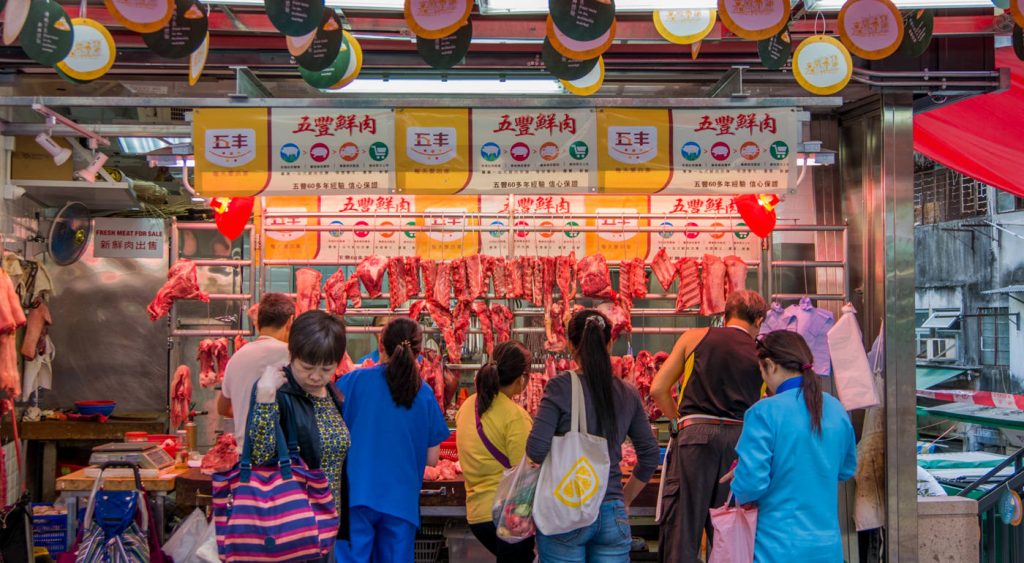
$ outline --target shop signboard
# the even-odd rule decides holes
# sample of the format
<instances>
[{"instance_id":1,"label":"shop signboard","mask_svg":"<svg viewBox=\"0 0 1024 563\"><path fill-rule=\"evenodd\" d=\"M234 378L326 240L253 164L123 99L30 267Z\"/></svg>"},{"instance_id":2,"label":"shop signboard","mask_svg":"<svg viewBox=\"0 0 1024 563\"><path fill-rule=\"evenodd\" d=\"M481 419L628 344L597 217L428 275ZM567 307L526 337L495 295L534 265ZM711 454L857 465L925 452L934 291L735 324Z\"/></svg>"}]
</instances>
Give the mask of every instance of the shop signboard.
<instances>
[{"instance_id":1,"label":"shop signboard","mask_svg":"<svg viewBox=\"0 0 1024 563\"><path fill-rule=\"evenodd\" d=\"M397 192L402 193L429 194L453 194L463 191L470 179L470 111L466 109L396 109L395 139L397 146Z\"/></svg>"},{"instance_id":2,"label":"shop signboard","mask_svg":"<svg viewBox=\"0 0 1024 563\"><path fill-rule=\"evenodd\" d=\"M320 250L320 234L315 231L304 230L304 227L318 224L319 219L311 218L281 217L267 217L266 224L272 227L294 227L295 231L268 231L262 238L265 242L265 258L270 259L291 259L312 260L318 257ZM265 204L262 212L267 214L280 213L314 213L320 211L320 198L313 196L292 196L290 197L269 197L264 199ZM256 226L259 231L263 224L257 219Z\"/></svg>"},{"instance_id":3,"label":"shop signboard","mask_svg":"<svg viewBox=\"0 0 1024 563\"><path fill-rule=\"evenodd\" d=\"M320 198L320 212L335 214L333 218L321 220L321 224L343 227L336 231L320 231L320 248L318 259L359 260L369 255L398 256L411 256L416 254L416 237L418 233L401 230L404 226L417 224L412 215L415 209L415 196L387 195L357 195L353 196L325 196ZM367 227L367 230L352 229L352 227ZM391 227L396 230L374 230Z\"/></svg>"},{"instance_id":4,"label":"shop signboard","mask_svg":"<svg viewBox=\"0 0 1024 563\"><path fill-rule=\"evenodd\" d=\"M598 147L599 183L604 193L655 193L665 188L671 178L671 129L669 121L669 111L664 109L621 109L603 108L598 111Z\"/></svg>"},{"instance_id":5,"label":"shop signboard","mask_svg":"<svg viewBox=\"0 0 1024 563\"><path fill-rule=\"evenodd\" d=\"M585 255L602 254L610 261L647 257L651 232L637 232L636 227L645 227L649 225L649 220L638 217L649 212L649 198L645 196L623 196L613 197L585 198L585 213L599 215L599 217L585 220L587 225L599 227L599 231L586 233Z\"/></svg>"},{"instance_id":6,"label":"shop signboard","mask_svg":"<svg viewBox=\"0 0 1024 563\"><path fill-rule=\"evenodd\" d=\"M509 251L509 236L513 238L513 256L554 256L567 255L573 252L580 257L584 254L586 239L581 232L554 230L547 232L518 231L510 234L509 221L513 221L515 227L551 227L558 228L583 226L585 221L571 217L585 211L585 196L532 195L510 197L501 196L481 196L481 210L485 213L498 213L501 217L485 219L485 223L495 226L495 230L481 233L481 253L497 256L507 256ZM540 217L522 217L533 214Z\"/></svg>"},{"instance_id":7,"label":"shop signboard","mask_svg":"<svg viewBox=\"0 0 1024 563\"><path fill-rule=\"evenodd\" d=\"M464 217L468 213L478 213L480 208L479 198L474 196L419 196L415 198L416 212L423 213L448 214L448 216L437 216L416 219L416 225L429 227L436 230L415 233L416 254L423 259L448 260L479 253L480 249L480 232L467 230L466 227L479 225L479 219Z\"/></svg>"},{"instance_id":8,"label":"shop signboard","mask_svg":"<svg viewBox=\"0 0 1024 563\"><path fill-rule=\"evenodd\" d=\"M164 257L165 236L163 219L157 219L96 218L94 229L93 255L98 258L160 259Z\"/></svg>"},{"instance_id":9,"label":"shop signboard","mask_svg":"<svg viewBox=\"0 0 1024 563\"><path fill-rule=\"evenodd\" d=\"M713 110L672 110L673 174L667 192L708 194L783 193L796 186L798 174L796 141L799 137L800 124L797 110L790 108L773 109Z\"/></svg>"},{"instance_id":10,"label":"shop signboard","mask_svg":"<svg viewBox=\"0 0 1024 563\"><path fill-rule=\"evenodd\" d=\"M666 227L665 231L653 233L651 237L651 257L663 248L671 258L694 257L710 254L719 256L736 255L748 261L760 259L760 239L744 229L745 225L737 216L737 211L731 197L719 195L699 196L651 196L650 214L663 216L650 221L652 225ZM689 231L669 231L681 227L707 228L716 227L731 231L720 233Z\"/></svg>"}]
</instances>

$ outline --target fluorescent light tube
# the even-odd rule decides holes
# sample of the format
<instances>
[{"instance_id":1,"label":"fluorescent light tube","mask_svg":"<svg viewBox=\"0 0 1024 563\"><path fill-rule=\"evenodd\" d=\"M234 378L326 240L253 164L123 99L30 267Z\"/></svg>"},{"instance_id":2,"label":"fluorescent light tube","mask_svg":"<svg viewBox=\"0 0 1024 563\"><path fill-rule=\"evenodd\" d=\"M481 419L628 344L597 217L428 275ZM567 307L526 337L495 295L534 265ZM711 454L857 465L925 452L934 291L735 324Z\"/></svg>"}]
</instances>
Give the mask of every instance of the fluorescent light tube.
<instances>
[{"instance_id":1,"label":"fluorescent light tube","mask_svg":"<svg viewBox=\"0 0 1024 563\"><path fill-rule=\"evenodd\" d=\"M648 12L656 10L695 9L717 9L717 0L616 0L616 12ZM548 0L478 0L482 13L535 14L548 13L549 4Z\"/></svg>"},{"instance_id":2,"label":"fluorescent light tube","mask_svg":"<svg viewBox=\"0 0 1024 563\"><path fill-rule=\"evenodd\" d=\"M510 80L458 79L443 81L436 79L392 79L388 80L367 78L356 80L344 88L336 90L321 90L326 93L400 95L414 94L429 95L456 95L461 94L506 96L513 95L558 95L566 93L556 80L536 79Z\"/></svg>"},{"instance_id":3,"label":"fluorescent light tube","mask_svg":"<svg viewBox=\"0 0 1024 563\"><path fill-rule=\"evenodd\" d=\"M326 0L324 5L331 7L354 10L377 11L403 11L404 7L404 0ZM261 0L212 0L209 4L263 6L264 2Z\"/></svg>"},{"instance_id":4,"label":"fluorescent light tube","mask_svg":"<svg viewBox=\"0 0 1024 563\"><path fill-rule=\"evenodd\" d=\"M991 0L894 0L895 7L902 9L940 9L963 8L986 8L994 10L994 6ZM808 11L840 11L846 0L810 0L807 5Z\"/></svg>"}]
</instances>

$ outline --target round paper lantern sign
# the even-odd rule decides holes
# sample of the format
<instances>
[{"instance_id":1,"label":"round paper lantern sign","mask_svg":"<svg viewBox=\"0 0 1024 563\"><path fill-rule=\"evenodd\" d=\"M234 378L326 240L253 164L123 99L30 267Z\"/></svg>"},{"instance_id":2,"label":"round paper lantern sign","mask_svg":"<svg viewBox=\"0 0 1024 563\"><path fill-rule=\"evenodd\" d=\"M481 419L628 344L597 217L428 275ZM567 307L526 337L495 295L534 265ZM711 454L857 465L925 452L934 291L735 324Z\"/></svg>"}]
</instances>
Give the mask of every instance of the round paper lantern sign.
<instances>
[{"instance_id":1,"label":"round paper lantern sign","mask_svg":"<svg viewBox=\"0 0 1024 563\"><path fill-rule=\"evenodd\" d=\"M405 7L404 12L407 25L417 36L427 39L438 39L452 35L467 23L472 12L473 0L450 0L442 2L434 0L405 0Z\"/></svg>"},{"instance_id":2,"label":"round paper lantern sign","mask_svg":"<svg viewBox=\"0 0 1024 563\"><path fill-rule=\"evenodd\" d=\"M849 51L837 40L830 36L818 35L804 40L797 49L793 57L793 73L798 83L807 91L820 95L830 95L840 91L847 85L852 76L853 66Z\"/></svg>"},{"instance_id":3,"label":"round paper lantern sign","mask_svg":"<svg viewBox=\"0 0 1024 563\"><path fill-rule=\"evenodd\" d=\"M31 7L32 2L29 0L9 0L5 7L3 31L2 37L4 45L10 45L17 40L22 30Z\"/></svg>"},{"instance_id":4,"label":"round paper lantern sign","mask_svg":"<svg viewBox=\"0 0 1024 563\"><path fill-rule=\"evenodd\" d=\"M164 28L173 16L175 9L175 0L104 0L104 5L115 19L129 30L139 33L152 33Z\"/></svg>"},{"instance_id":5,"label":"round paper lantern sign","mask_svg":"<svg viewBox=\"0 0 1024 563\"><path fill-rule=\"evenodd\" d=\"M210 38L209 33L207 33L204 40L197 49L190 54L189 59L189 85L194 86L198 81L204 69L208 57Z\"/></svg>"},{"instance_id":6,"label":"round paper lantern sign","mask_svg":"<svg viewBox=\"0 0 1024 563\"><path fill-rule=\"evenodd\" d=\"M85 82L94 80L104 75L112 66L114 62L116 51L114 40L108 30L100 23L90 19L82 18L73 18L72 23L74 31L74 40L72 48L67 57L56 65L62 72L73 80Z\"/></svg>"},{"instance_id":7,"label":"round paper lantern sign","mask_svg":"<svg viewBox=\"0 0 1024 563\"><path fill-rule=\"evenodd\" d=\"M454 34L443 38L433 40L417 37L417 50L424 61L434 69L449 69L463 61L470 48L473 28L471 23L467 23Z\"/></svg>"},{"instance_id":8,"label":"round paper lantern sign","mask_svg":"<svg viewBox=\"0 0 1024 563\"><path fill-rule=\"evenodd\" d=\"M300 73L305 82L311 86L319 89L330 88L344 78L350 66L350 61L354 54L352 46L348 42L347 38L343 37L343 41L332 63L322 70L316 71L309 70L301 66L299 68Z\"/></svg>"},{"instance_id":9,"label":"round paper lantern sign","mask_svg":"<svg viewBox=\"0 0 1024 563\"><path fill-rule=\"evenodd\" d=\"M684 9L676 10L658 10L653 12L654 25L662 37L671 43L685 45L692 44L705 38L713 30L717 16L716 10Z\"/></svg>"},{"instance_id":10,"label":"round paper lantern sign","mask_svg":"<svg viewBox=\"0 0 1024 563\"><path fill-rule=\"evenodd\" d=\"M546 38L542 49L542 59L548 72L555 77L561 80L571 81L580 79L590 73L598 63L598 58L587 60L577 60L566 57L555 50L548 38Z\"/></svg>"},{"instance_id":11,"label":"round paper lantern sign","mask_svg":"<svg viewBox=\"0 0 1024 563\"><path fill-rule=\"evenodd\" d=\"M196 50L205 38L208 30L207 9L196 0L176 0L176 8L173 16L166 26L159 31L141 35L148 48L163 58L174 59L186 57Z\"/></svg>"},{"instance_id":12,"label":"round paper lantern sign","mask_svg":"<svg viewBox=\"0 0 1024 563\"><path fill-rule=\"evenodd\" d=\"M356 79L360 74L363 62L363 52L360 44L356 38L346 31L345 34L345 41L350 47L352 51L346 71L342 79L330 87L331 90L335 90L340 89L346 86Z\"/></svg>"},{"instance_id":13,"label":"round paper lantern sign","mask_svg":"<svg viewBox=\"0 0 1024 563\"><path fill-rule=\"evenodd\" d=\"M838 27L842 41L853 54L868 60L880 60L892 55L899 47L903 39L904 31L903 17L890 0L848 0L843 6L838 18Z\"/></svg>"},{"instance_id":14,"label":"round paper lantern sign","mask_svg":"<svg viewBox=\"0 0 1024 563\"><path fill-rule=\"evenodd\" d=\"M564 56L576 60L588 60L596 58L604 54L611 46L614 40L618 24L614 21L605 35L593 41L583 42L577 41L566 36L553 22L550 15L547 20L547 38L555 49Z\"/></svg>"},{"instance_id":15,"label":"round paper lantern sign","mask_svg":"<svg viewBox=\"0 0 1024 563\"><path fill-rule=\"evenodd\" d=\"M583 42L596 40L602 37L607 33L615 19L615 7L614 0L549 0L549 13L555 25L564 34L574 40Z\"/></svg>"},{"instance_id":16,"label":"round paper lantern sign","mask_svg":"<svg viewBox=\"0 0 1024 563\"><path fill-rule=\"evenodd\" d=\"M21 47L28 56L40 64L46 66L53 66L65 58L71 51L74 35L71 20L61 5L54 0L36 0L32 4L27 17L25 25L20 36Z\"/></svg>"},{"instance_id":17,"label":"round paper lantern sign","mask_svg":"<svg viewBox=\"0 0 1024 563\"><path fill-rule=\"evenodd\" d=\"M597 65L586 75L578 80L570 81L564 80L560 81L563 87L569 92L579 96L589 96L599 91L605 78L605 68L602 56L598 61Z\"/></svg>"},{"instance_id":18,"label":"round paper lantern sign","mask_svg":"<svg viewBox=\"0 0 1024 563\"><path fill-rule=\"evenodd\" d=\"M733 33L742 38L755 41L768 38L780 32L788 25L791 15L790 0L718 0L718 13L724 25Z\"/></svg>"}]
</instances>

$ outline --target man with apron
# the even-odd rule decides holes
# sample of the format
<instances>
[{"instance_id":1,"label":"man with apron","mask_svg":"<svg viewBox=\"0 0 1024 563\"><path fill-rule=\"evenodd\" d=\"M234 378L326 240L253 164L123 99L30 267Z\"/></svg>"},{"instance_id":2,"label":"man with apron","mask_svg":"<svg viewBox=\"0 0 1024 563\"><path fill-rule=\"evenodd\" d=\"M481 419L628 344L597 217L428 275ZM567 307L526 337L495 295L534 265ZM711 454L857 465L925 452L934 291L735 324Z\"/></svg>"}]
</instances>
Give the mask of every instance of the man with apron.
<instances>
[{"instance_id":1,"label":"man with apron","mask_svg":"<svg viewBox=\"0 0 1024 563\"><path fill-rule=\"evenodd\" d=\"M708 510L724 503L728 494L728 485L718 483L736 461L735 448L741 433L744 414L761 396L763 387L755 341L767 310L765 300L756 292L741 290L728 296L725 310L724 327L687 330L679 339L654 380L650 394L664 413L678 412L679 416L673 427L678 428L669 445L663 470L657 513L660 526L659 545L659 560L663 562L699 563L702 533L706 533L709 551L714 537ZM681 389L678 402L672 398L672 389L681 379Z\"/></svg>"}]
</instances>

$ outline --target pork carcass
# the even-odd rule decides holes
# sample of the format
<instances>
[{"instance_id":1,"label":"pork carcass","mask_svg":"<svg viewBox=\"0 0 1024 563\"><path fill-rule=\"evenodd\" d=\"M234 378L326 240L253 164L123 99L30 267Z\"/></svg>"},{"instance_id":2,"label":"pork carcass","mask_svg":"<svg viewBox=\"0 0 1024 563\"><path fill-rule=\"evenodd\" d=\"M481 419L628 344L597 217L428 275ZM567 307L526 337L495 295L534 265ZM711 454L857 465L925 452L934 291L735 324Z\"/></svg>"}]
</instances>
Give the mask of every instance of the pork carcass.
<instances>
[{"instance_id":1,"label":"pork carcass","mask_svg":"<svg viewBox=\"0 0 1024 563\"><path fill-rule=\"evenodd\" d=\"M636 258L631 260L624 260L620 263L619 274L619 295L627 299L642 299L646 298L648 291L648 284L646 272L646 264L642 258Z\"/></svg>"},{"instance_id":2,"label":"pork carcass","mask_svg":"<svg viewBox=\"0 0 1024 563\"><path fill-rule=\"evenodd\" d=\"M475 300L472 304L472 309L478 319L483 336L485 348L488 358L493 357L494 345L494 335L491 311L485 302Z\"/></svg>"},{"instance_id":3,"label":"pork carcass","mask_svg":"<svg viewBox=\"0 0 1024 563\"><path fill-rule=\"evenodd\" d=\"M211 339L205 339L199 342L197 357L200 367L199 377L200 385L205 388L211 388L215 385L217 376L216 365L216 347L215 340Z\"/></svg>"},{"instance_id":4,"label":"pork carcass","mask_svg":"<svg viewBox=\"0 0 1024 563\"><path fill-rule=\"evenodd\" d=\"M483 296L485 291L485 281L484 277L485 269L485 260L479 253L465 257L464 261L466 272L468 294L466 300L469 301L477 299Z\"/></svg>"},{"instance_id":5,"label":"pork carcass","mask_svg":"<svg viewBox=\"0 0 1024 563\"><path fill-rule=\"evenodd\" d=\"M554 357L549 356L545 363L545 369L543 373L536 373L532 374L525 393L524 409L532 416L536 416L538 410L547 384L556 374L556 363Z\"/></svg>"},{"instance_id":6,"label":"pork carcass","mask_svg":"<svg viewBox=\"0 0 1024 563\"><path fill-rule=\"evenodd\" d=\"M3 272L0 276L0 333L9 333L26 324L27 320L22 307L21 301L18 295L13 282L7 273Z\"/></svg>"},{"instance_id":7,"label":"pork carcass","mask_svg":"<svg viewBox=\"0 0 1024 563\"><path fill-rule=\"evenodd\" d=\"M568 312L571 307L571 302L576 298L576 272L577 264L574 251L568 256L559 256L556 260L556 284L559 289L565 311Z\"/></svg>"},{"instance_id":8,"label":"pork carcass","mask_svg":"<svg viewBox=\"0 0 1024 563\"><path fill-rule=\"evenodd\" d=\"M650 396L650 391L653 380L657 370L654 357L647 351L640 351L636 357L633 373L632 382L637 389L644 407L645 411L648 415L649 420L657 420L661 413L654 404Z\"/></svg>"},{"instance_id":9,"label":"pork carcass","mask_svg":"<svg viewBox=\"0 0 1024 563\"><path fill-rule=\"evenodd\" d=\"M420 296L421 288L419 275L421 260L418 256L404 257L406 280L407 298L414 298Z\"/></svg>"},{"instance_id":10,"label":"pork carcass","mask_svg":"<svg viewBox=\"0 0 1024 563\"><path fill-rule=\"evenodd\" d=\"M451 312L446 307L435 301L427 301L427 308L428 312L444 339L449 360L453 363L461 363L461 356L462 344L458 339L455 329L455 323Z\"/></svg>"},{"instance_id":11,"label":"pork carcass","mask_svg":"<svg viewBox=\"0 0 1024 563\"><path fill-rule=\"evenodd\" d=\"M651 262L651 267L652 271L659 282L666 291L669 290L677 274L677 272L670 259L664 246L656 254L654 258Z\"/></svg>"},{"instance_id":12,"label":"pork carcass","mask_svg":"<svg viewBox=\"0 0 1024 563\"><path fill-rule=\"evenodd\" d=\"M610 274L607 262L603 254L598 253L583 258L579 263L580 288L584 296L615 300L616 294L612 288Z\"/></svg>"},{"instance_id":13,"label":"pork carcass","mask_svg":"<svg viewBox=\"0 0 1024 563\"><path fill-rule=\"evenodd\" d=\"M419 365L420 375L423 380L432 390L440 408L444 413L446 406L446 388L441 359L440 355L436 351L427 349L422 352Z\"/></svg>"},{"instance_id":14,"label":"pork carcass","mask_svg":"<svg viewBox=\"0 0 1024 563\"><path fill-rule=\"evenodd\" d=\"M522 258L509 260L506 264L506 275L508 286L506 296L511 299L518 299L523 297L524 293L524 286L523 263Z\"/></svg>"},{"instance_id":15,"label":"pork carcass","mask_svg":"<svg viewBox=\"0 0 1024 563\"><path fill-rule=\"evenodd\" d=\"M408 291L405 259L401 257L391 257L388 262L389 294L390 309L394 311L408 300Z\"/></svg>"},{"instance_id":16,"label":"pork carcass","mask_svg":"<svg viewBox=\"0 0 1024 563\"><path fill-rule=\"evenodd\" d=\"M409 312L408 316L413 320L418 322L420 316L421 316L423 308L427 305L427 300L420 300L411 304L409 308Z\"/></svg>"},{"instance_id":17,"label":"pork carcass","mask_svg":"<svg viewBox=\"0 0 1024 563\"><path fill-rule=\"evenodd\" d=\"M354 273L346 279L343 269L339 269L327 279L324 285L324 292L326 300L327 312L342 315L346 313L349 301L357 308L362 306L362 300L359 288L359 281Z\"/></svg>"},{"instance_id":18,"label":"pork carcass","mask_svg":"<svg viewBox=\"0 0 1024 563\"><path fill-rule=\"evenodd\" d=\"M565 330L564 311L564 305L561 302L553 303L545 309L545 330L547 338L544 344L545 351L556 353L563 352L567 346L567 342Z\"/></svg>"},{"instance_id":19,"label":"pork carcass","mask_svg":"<svg viewBox=\"0 0 1024 563\"><path fill-rule=\"evenodd\" d=\"M154 321L168 313L174 301L179 300L196 300L209 303L209 295L199 289L196 266L191 260L179 260L168 271L167 280L147 307L151 321ZM24 316L21 312L22 325L24 322ZM16 310L21 311L20 307Z\"/></svg>"},{"instance_id":20,"label":"pork carcass","mask_svg":"<svg viewBox=\"0 0 1024 563\"><path fill-rule=\"evenodd\" d=\"M295 276L296 293L295 308L297 317L305 312L318 309L322 298L321 291L321 283L322 275L319 271L308 268L303 268L296 271Z\"/></svg>"},{"instance_id":21,"label":"pork carcass","mask_svg":"<svg viewBox=\"0 0 1024 563\"><path fill-rule=\"evenodd\" d=\"M215 473L228 471L238 463L239 458L239 454L236 441L233 433L225 432L220 435L215 444L203 457L200 468L203 475L211 475Z\"/></svg>"},{"instance_id":22,"label":"pork carcass","mask_svg":"<svg viewBox=\"0 0 1024 563\"><path fill-rule=\"evenodd\" d=\"M512 312L507 306L499 304L495 304L491 306L491 319L496 335L496 342L501 343L511 340L511 330L514 317Z\"/></svg>"},{"instance_id":23,"label":"pork carcass","mask_svg":"<svg viewBox=\"0 0 1024 563\"><path fill-rule=\"evenodd\" d=\"M506 261L504 257L497 257L493 259L493 264L491 270L491 276L494 298L499 299L505 299L508 293L508 281L507 276Z\"/></svg>"},{"instance_id":24,"label":"pork carcass","mask_svg":"<svg viewBox=\"0 0 1024 563\"><path fill-rule=\"evenodd\" d=\"M21 392L21 381L20 372L18 368L18 352L16 342L16 335L12 333L0 335L0 402L6 396L6 400L13 401Z\"/></svg>"},{"instance_id":25,"label":"pork carcass","mask_svg":"<svg viewBox=\"0 0 1024 563\"><path fill-rule=\"evenodd\" d=\"M532 278L531 290L529 300L537 306L543 306L545 301L545 293L544 289L545 285L544 274L544 262L539 258L534 257L530 259Z\"/></svg>"},{"instance_id":26,"label":"pork carcass","mask_svg":"<svg viewBox=\"0 0 1024 563\"><path fill-rule=\"evenodd\" d=\"M731 295L733 292L746 289L746 284L748 269L747 265L739 256L728 256L723 259L726 269L726 296Z\"/></svg>"},{"instance_id":27,"label":"pork carcass","mask_svg":"<svg viewBox=\"0 0 1024 563\"><path fill-rule=\"evenodd\" d=\"M596 308L607 317L611 324L611 336L613 343L622 332L632 332L631 317L631 303L626 299L620 298L613 302L603 302Z\"/></svg>"},{"instance_id":28,"label":"pork carcass","mask_svg":"<svg viewBox=\"0 0 1024 563\"><path fill-rule=\"evenodd\" d=\"M357 265L356 274L366 290L371 299L381 298L382 294L382 284L384 275L388 267L388 259L379 255L373 255L365 258Z\"/></svg>"},{"instance_id":29,"label":"pork carcass","mask_svg":"<svg viewBox=\"0 0 1024 563\"><path fill-rule=\"evenodd\" d=\"M702 315L715 315L723 313L725 309L726 293L726 267L723 261L715 256L705 254L703 258L701 280L702 299L700 313Z\"/></svg>"},{"instance_id":30,"label":"pork carcass","mask_svg":"<svg viewBox=\"0 0 1024 563\"><path fill-rule=\"evenodd\" d=\"M451 261L451 271L452 287L454 292L454 296L457 301L469 301L473 299L470 295L470 290L467 275L467 266L465 258L459 258Z\"/></svg>"},{"instance_id":31,"label":"pork carcass","mask_svg":"<svg viewBox=\"0 0 1024 563\"><path fill-rule=\"evenodd\" d=\"M471 322L472 302L466 301L460 301L452 311L453 322L454 326L454 331L460 353L466 341Z\"/></svg>"},{"instance_id":32,"label":"pork carcass","mask_svg":"<svg viewBox=\"0 0 1024 563\"><path fill-rule=\"evenodd\" d=\"M543 273L542 276L542 298L543 306L549 310L553 302L553 295L556 285L557 259L554 257L547 256L540 258Z\"/></svg>"},{"instance_id":33,"label":"pork carcass","mask_svg":"<svg viewBox=\"0 0 1024 563\"><path fill-rule=\"evenodd\" d=\"M39 300L37 306L31 310L29 314L25 332L20 350L22 356L28 360L34 360L37 355L46 353L46 336L48 331L48 327L52 322L52 318L48 307L45 301ZM21 305L20 303L16 306L20 309Z\"/></svg>"},{"instance_id":34,"label":"pork carcass","mask_svg":"<svg viewBox=\"0 0 1024 563\"><path fill-rule=\"evenodd\" d=\"M530 257L521 257L519 259L522 271L522 298L532 302L534 297L534 279L535 275L534 260Z\"/></svg>"},{"instance_id":35,"label":"pork carcass","mask_svg":"<svg viewBox=\"0 0 1024 563\"><path fill-rule=\"evenodd\" d=\"M437 299L435 291L436 290L438 271L438 265L436 261L432 260L421 260L420 265L423 277L424 289L424 299Z\"/></svg>"},{"instance_id":36,"label":"pork carcass","mask_svg":"<svg viewBox=\"0 0 1024 563\"><path fill-rule=\"evenodd\" d=\"M217 365L216 376L216 384L221 383L226 372L227 365L230 359L230 341L226 338L214 339L213 355Z\"/></svg>"},{"instance_id":37,"label":"pork carcass","mask_svg":"<svg viewBox=\"0 0 1024 563\"><path fill-rule=\"evenodd\" d=\"M434 299L447 307L450 302L452 295L452 268L451 263L438 263L437 270L436 285L434 288Z\"/></svg>"},{"instance_id":38,"label":"pork carcass","mask_svg":"<svg viewBox=\"0 0 1024 563\"><path fill-rule=\"evenodd\" d=\"M675 311L680 314L690 308L701 305L701 280L697 261L693 258L683 257L676 262L675 268L680 281L676 301Z\"/></svg>"},{"instance_id":39,"label":"pork carcass","mask_svg":"<svg viewBox=\"0 0 1024 563\"><path fill-rule=\"evenodd\" d=\"M184 365L180 365L176 370L173 375L170 393L170 424L172 430L176 429L188 420L192 396L192 376L190 368Z\"/></svg>"}]
</instances>

